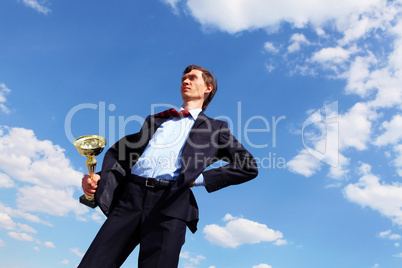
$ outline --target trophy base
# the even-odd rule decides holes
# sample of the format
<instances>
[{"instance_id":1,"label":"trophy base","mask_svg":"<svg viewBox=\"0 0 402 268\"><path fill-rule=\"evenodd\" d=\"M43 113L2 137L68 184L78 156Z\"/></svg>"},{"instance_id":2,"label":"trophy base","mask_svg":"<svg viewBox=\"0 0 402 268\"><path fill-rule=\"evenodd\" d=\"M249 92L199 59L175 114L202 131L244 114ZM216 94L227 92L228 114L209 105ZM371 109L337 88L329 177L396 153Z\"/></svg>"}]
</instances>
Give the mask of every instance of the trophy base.
<instances>
[{"instance_id":1,"label":"trophy base","mask_svg":"<svg viewBox=\"0 0 402 268\"><path fill-rule=\"evenodd\" d=\"M95 204L95 200L87 200L85 194L81 196L80 197L79 199L80 203L81 203L91 208L93 208L97 207L96 202Z\"/></svg>"}]
</instances>

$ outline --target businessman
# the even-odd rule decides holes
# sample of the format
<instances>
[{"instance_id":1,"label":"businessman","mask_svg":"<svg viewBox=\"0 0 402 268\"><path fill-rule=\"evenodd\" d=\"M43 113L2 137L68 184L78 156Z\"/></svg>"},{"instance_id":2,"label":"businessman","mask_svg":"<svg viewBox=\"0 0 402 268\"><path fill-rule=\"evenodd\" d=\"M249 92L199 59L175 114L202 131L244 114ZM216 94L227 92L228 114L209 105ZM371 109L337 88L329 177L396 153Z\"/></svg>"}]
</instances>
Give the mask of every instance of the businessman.
<instances>
[{"instance_id":1,"label":"businessman","mask_svg":"<svg viewBox=\"0 0 402 268\"><path fill-rule=\"evenodd\" d=\"M243 183L256 177L258 172L255 160L230 132L227 123L207 117L204 112L213 98L217 90L217 82L211 72L199 66L190 65L183 72L180 90L183 102L180 112L173 109L157 114L148 116L139 132L125 137L120 140L107 151L104 158L101 173L91 178L87 173L82 180L83 191L88 195L95 195L96 202L107 218L82 260L79 267L102 268L120 267L136 246L140 244L138 263L138 268L177 268L181 248L184 243L187 226L193 233L197 230L198 210L196 201L190 188L194 186L204 186L209 193L228 186ZM226 165L206 170L206 168L218 160L227 161Z\"/></svg>"}]
</instances>

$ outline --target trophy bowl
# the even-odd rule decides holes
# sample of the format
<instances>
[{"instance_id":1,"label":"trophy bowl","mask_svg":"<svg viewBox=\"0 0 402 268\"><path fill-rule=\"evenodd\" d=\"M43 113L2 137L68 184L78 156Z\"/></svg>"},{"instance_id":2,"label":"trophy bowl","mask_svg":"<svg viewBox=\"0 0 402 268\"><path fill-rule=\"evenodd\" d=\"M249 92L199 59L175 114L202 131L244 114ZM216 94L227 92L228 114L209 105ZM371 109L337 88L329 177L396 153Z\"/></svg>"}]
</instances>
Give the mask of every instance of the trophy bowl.
<instances>
[{"instance_id":1,"label":"trophy bowl","mask_svg":"<svg viewBox=\"0 0 402 268\"><path fill-rule=\"evenodd\" d=\"M89 173L91 177L94 175L97 162L95 156L99 155L103 150L107 143L106 139L100 136L96 135L86 135L78 138L74 141L74 145L80 154L87 157L86 164ZM80 202L92 208L96 207L94 196L84 195L80 197Z\"/></svg>"},{"instance_id":2,"label":"trophy bowl","mask_svg":"<svg viewBox=\"0 0 402 268\"><path fill-rule=\"evenodd\" d=\"M74 141L74 145L77 149L80 154L87 157L94 157L100 154L103 150L107 143L106 139L100 136L96 135L86 135L78 138Z\"/></svg>"}]
</instances>

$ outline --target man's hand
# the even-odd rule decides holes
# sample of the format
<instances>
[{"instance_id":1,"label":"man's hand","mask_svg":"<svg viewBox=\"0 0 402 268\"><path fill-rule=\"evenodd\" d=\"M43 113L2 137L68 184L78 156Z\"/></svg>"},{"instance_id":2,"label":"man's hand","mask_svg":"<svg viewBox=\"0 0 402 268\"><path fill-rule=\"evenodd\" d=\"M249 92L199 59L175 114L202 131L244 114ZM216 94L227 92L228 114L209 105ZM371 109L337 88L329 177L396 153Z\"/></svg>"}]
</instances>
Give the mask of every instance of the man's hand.
<instances>
[{"instance_id":1,"label":"man's hand","mask_svg":"<svg viewBox=\"0 0 402 268\"><path fill-rule=\"evenodd\" d=\"M83 179L82 180L82 187L85 194L89 196L93 196L95 193L98 186L98 181L100 180L100 176L97 174L93 174L92 179L91 176L89 174L85 174Z\"/></svg>"},{"instance_id":2,"label":"man's hand","mask_svg":"<svg viewBox=\"0 0 402 268\"><path fill-rule=\"evenodd\" d=\"M190 188L195 186L195 181L191 181L189 184L189 186Z\"/></svg>"}]
</instances>

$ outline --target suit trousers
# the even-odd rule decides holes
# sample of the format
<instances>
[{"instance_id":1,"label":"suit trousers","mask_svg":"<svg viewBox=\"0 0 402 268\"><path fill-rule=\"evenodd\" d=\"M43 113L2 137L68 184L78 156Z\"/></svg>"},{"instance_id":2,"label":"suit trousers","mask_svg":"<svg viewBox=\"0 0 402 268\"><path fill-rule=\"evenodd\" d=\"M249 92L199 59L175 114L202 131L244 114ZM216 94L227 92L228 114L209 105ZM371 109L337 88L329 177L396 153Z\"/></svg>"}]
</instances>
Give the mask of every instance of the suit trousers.
<instances>
[{"instance_id":1,"label":"suit trousers","mask_svg":"<svg viewBox=\"0 0 402 268\"><path fill-rule=\"evenodd\" d=\"M127 182L122 193L120 200L99 231L82 260L78 267L87 268L109 268L120 267L138 244L140 245L138 264L138 268L176 268L178 264L180 251L185 241L186 227L186 223L182 220L168 217L160 213L160 209L163 203L168 190L149 188L131 182Z\"/></svg>"}]
</instances>

